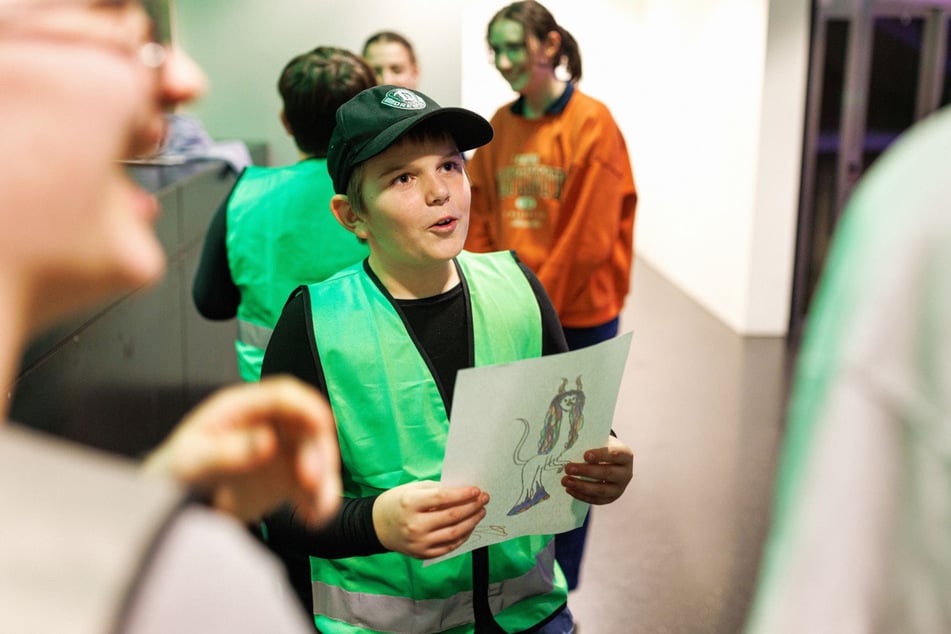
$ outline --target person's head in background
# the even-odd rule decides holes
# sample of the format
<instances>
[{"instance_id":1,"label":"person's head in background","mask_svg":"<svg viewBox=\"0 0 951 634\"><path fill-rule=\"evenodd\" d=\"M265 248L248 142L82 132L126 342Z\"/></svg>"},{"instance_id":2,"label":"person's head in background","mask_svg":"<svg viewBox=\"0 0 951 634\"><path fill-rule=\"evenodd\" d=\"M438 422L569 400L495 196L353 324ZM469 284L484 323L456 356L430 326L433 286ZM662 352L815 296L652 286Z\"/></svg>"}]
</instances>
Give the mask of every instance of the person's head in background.
<instances>
[{"instance_id":1,"label":"person's head in background","mask_svg":"<svg viewBox=\"0 0 951 634\"><path fill-rule=\"evenodd\" d=\"M364 44L363 51L363 56L375 73L379 84L386 84L413 89L417 88L419 73L416 56L412 44L403 36L398 33L390 31L383 31L371 35Z\"/></svg>"},{"instance_id":2,"label":"person's head in background","mask_svg":"<svg viewBox=\"0 0 951 634\"><path fill-rule=\"evenodd\" d=\"M301 154L307 157L326 158L330 138L334 127L337 108L359 92L377 84L374 72L361 57L345 49L327 46L322 46L292 58L284 68L278 82L278 89L283 101L281 119L288 133L292 135Z\"/></svg>"},{"instance_id":3,"label":"person's head in background","mask_svg":"<svg viewBox=\"0 0 951 634\"><path fill-rule=\"evenodd\" d=\"M567 74L567 80L574 83L580 80L582 75L582 65L579 48L573 36L558 24L553 15L541 4L532 0L513 2L499 10L490 21L487 28L486 37L495 66L514 91L525 96L544 91L551 82L560 81L555 72L562 64Z\"/></svg>"},{"instance_id":4,"label":"person's head in background","mask_svg":"<svg viewBox=\"0 0 951 634\"><path fill-rule=\"evenodd\" d=\"M159 212L155 199L135 183L119 161L155 145L161 136L164 110L198 96L204 86L204 76L192 61L168 43L167 2L97 2L89 0L0 0L0 134L5 148L0 163L0 243L1 361L9 360L24 337L52 321L116 295L159 280L165 269L165 255L152 226ZM7 369L0 362L0 384L7 385ZM165 11L166 20L149 17Z\"/></svg>"}]
</instances>

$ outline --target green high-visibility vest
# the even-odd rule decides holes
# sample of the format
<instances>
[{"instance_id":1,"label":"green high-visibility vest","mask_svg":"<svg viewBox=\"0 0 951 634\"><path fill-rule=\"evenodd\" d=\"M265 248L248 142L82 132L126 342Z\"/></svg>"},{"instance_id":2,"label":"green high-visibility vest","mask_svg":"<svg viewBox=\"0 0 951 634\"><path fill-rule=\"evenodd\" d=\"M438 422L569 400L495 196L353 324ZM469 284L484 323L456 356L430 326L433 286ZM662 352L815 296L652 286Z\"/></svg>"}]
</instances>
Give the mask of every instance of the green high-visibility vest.
<instances>
[{"instance_id":1,"label":"green high-visibility vest","mask_svg":"<svg viewBox=\"0 0 951 634\"><path fill-rule=\"evenodd\" d=\"M259 380L264 352L272 331L291 292L302 284L315 283L366 257L369 249L337 222L330 208L330 199L334 194L325 159L312 158L284 167L247 167L233 191L228 202L226 245L232 279L242 294L237 313L238 333L235 345L240 375L247 381Z\"/></svg>"},{"instance_id":2,"label":"green high-visibility vest","mask_svg":"<svg viewBox=\"0 0 951 634\"><path fill-rule=\"evenodd\" d=\"M343 466L344 496L369 497L408 482L440 479L449 421L435 377L391 300L358 263L321 284L310 286L314 332L331 404L337 421ZM423 561L392 552L370 556L330 560L311 557L316 625L324 633L385 632L473 632L472 554L464 554L423 568ZM541 356L542 315L530 285L511 253L471 254L463 251L456 260L468 300L475 366L480 366ZM554 561L554 539L549 535L516 538L489 547L489 603L498 623L508 631L522 631L546 619L566 602L567 591L563 576Z\"/></svg>"}]
</instances>

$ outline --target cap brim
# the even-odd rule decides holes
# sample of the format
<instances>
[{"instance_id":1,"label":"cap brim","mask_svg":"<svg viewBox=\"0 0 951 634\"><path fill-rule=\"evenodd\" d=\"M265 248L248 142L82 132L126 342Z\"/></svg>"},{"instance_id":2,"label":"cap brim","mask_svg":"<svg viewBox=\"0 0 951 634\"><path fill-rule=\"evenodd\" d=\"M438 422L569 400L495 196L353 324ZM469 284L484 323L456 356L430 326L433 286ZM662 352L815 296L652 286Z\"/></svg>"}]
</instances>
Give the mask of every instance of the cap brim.
<instances>
[{"instance_id":1,"label":"cap brim","mask_svg":"<svg viewBox=\"0 0 951 634\"><path fill-rule=\"evenodd\" d=\"M467 109L454 107L445 107L428 113L398 121L380 133L352 159L352 164L355 165L381 153L411 129L427 121L441 121L442 127L454 138L460 153L489 143L495 134L489 122L479 115Z\"/></svg>"}]
</instances>

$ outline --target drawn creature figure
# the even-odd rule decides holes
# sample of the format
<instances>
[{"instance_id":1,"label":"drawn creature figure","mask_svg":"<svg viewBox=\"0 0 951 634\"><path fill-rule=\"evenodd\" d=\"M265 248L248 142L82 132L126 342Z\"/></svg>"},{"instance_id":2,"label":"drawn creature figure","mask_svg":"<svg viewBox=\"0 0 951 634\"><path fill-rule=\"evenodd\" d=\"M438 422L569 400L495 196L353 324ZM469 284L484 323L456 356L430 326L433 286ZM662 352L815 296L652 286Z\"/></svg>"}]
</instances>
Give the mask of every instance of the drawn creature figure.
<instances>
[{"instance_id":1,"label":"drawn creature figure","mask_svg":"<svg viewBox=\"0 0 951 634\"><path fill-rule=\"evenodd\" d=\"M513 463L522 467L521 477L522 489L519 500L506 515L511 516L521 513L546 500L550 497L543 484L543 474L548 471L561 472L568 461L562 459L563 454L573 447L584 424L583 412L585 400L581 376L576 377L576 389L566 391L567 378L563 378L557 393L551 401L545 416L540 435L536 455L526 460L520 459L520 453L530 432L530 422L519 417L524 426L523 434L513 453ZM568 438L560 451L556 451L565 415L567 415L569 427Z\"/></svg>"}]
</instances>

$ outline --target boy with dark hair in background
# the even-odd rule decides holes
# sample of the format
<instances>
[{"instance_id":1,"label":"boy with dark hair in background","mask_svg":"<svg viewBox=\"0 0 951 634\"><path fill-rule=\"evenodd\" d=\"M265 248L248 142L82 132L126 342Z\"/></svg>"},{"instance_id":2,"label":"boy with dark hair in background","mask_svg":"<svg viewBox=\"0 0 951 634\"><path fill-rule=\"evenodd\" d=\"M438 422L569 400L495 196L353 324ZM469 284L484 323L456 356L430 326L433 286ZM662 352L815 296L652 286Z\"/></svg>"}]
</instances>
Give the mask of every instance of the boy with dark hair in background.
<instances>
[{"instance_id":1,"label":"boy with dark hair in background","mask_svg":"<svg viewBox=\"0 0 951 634\"><path fill-rule=\"evenodd\" d=\"M300 151L301 161L285 167L247 167L209 226L193 289L193 299L200 313L208 319L225 320L238 317L238 334L235 344L240 375L247 381L257 380L269 335L290 292L299 284L319 281L366 256L367 248L337 224L328 206L333 191L326 167L327 151L337 108L356 93L375 84L373 72L359 56L341 48L321 46L291 59L282 71L278 84L283 103L280 119Z\"/></svg>"}]
</instances>

